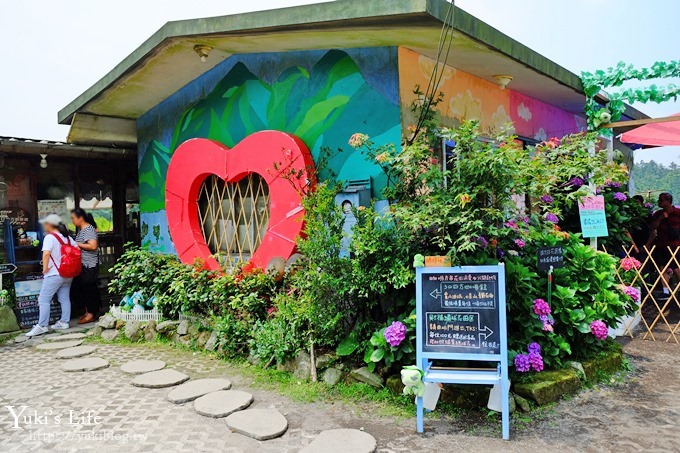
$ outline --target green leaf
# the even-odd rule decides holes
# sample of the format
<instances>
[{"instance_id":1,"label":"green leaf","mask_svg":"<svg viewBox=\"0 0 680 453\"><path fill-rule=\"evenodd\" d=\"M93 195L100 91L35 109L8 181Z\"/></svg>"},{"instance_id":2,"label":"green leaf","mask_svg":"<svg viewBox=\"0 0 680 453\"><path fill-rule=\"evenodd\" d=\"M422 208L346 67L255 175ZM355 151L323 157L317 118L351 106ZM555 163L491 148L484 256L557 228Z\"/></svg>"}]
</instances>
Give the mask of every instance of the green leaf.
<instances>
[{"instance_id":1,"label":"green leaf","mask_svg":"<svg viewBox=\"0 0 680 453\"><path fill-rule=\"evenodd\" d=\"M356 336L354 332L349 335L340 343L336 349L336 354L339 356L349 356L358 348L359 344L357 340Z\"/></svg>"},{"instance_id":2,"label":"green leaf","mask_svg":"<svg viewBox=\"0 0 680 453\"><path fill-rule=\"evenodd\" d=\"M577 326L577 330L582 333L589 333L591 332L589 324L586 322L582 322Z\"/></svg>"},{"instance_id":3,"label":"green leaf","mask_svg":"<svg viewBox=\"0 0 680 453\"><path fill-rule=\"evenodd\" d=\"M374 350L370 357L370 361L373 362L378 362L382 360L385 355L385 350L381 348L382 349L378 349Z\"/></svg>"}]
</instances>

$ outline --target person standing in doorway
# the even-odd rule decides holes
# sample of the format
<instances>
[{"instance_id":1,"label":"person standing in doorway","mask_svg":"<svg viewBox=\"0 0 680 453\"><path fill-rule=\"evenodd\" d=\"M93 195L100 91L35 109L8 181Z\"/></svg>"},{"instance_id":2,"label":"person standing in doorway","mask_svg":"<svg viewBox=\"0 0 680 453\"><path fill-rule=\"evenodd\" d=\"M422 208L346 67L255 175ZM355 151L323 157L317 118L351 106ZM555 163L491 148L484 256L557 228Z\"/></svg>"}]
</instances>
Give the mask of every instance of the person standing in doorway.
<instances>
[{"instance_id":1,"label":"person standing in doorway","mask_svg":"<svg viewBox=\"0 0 680 453\"><path fill-rule=\"evenodd\" d=\"M653 256L655 263L662 271L662 276L664 283L663 293L667 297L670 293L670 279L671 275L675 274L676 278L680 279L680 267L676 261L680 261L680 254L676 254L676 250L680 247L680 210L673 205L673 198L670 193L664 192L659 195L658 202L659 210L654 213L650 224L651 233L648 241L647 246L655 245Z\"/></svg>"},{"instance_id":2,"label":"person standing in doorway","mask_svg":"<svg viewBox=\"0 0 680 453\"><path fill-rule=\"evenodd\" d=\"M51 328L55 330L64 330L69 328L70 315L71 309L70 290L73 278L65 278L60 275L58 270L61 263L61 243L75 245L74 241L70 238L68 230L58 214L51 214L39 221L45 232L42 249L42 270L44 278L38 298L39 310L39 322L25 336L32 337L48 333L51 301L56 293L61 307L61 317Z\"/></svg>"},{"instance_id":3,"label":"person standing in doorway","mask_svg":"<svg viewBox=\"0 0 680 453\"><path fill-rule=\"evenodd\" d=\"M91 214L80 208L77 208L71 211L71 219L77 230L75 240L78 246L81 250L82 266L82 270L80 275L74 279L71 291L71 295L72 301L78 305L84 305L86 309L85 314L79 319L79 324L89 323L93 321L98 317L101 304L101 297L97 286L98 272L98 235L96 222Z\"/></svg>"}]
</instances>

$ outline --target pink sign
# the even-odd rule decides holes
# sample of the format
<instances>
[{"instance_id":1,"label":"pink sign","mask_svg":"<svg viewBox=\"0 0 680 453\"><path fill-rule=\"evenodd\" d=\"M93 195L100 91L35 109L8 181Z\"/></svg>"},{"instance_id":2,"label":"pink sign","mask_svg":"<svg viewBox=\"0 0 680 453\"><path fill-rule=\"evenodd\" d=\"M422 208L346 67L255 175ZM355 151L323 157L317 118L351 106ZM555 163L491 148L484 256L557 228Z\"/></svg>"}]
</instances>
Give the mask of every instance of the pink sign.
<instances>
[{"instance_id":1,"label":"pink sign","mask_svg":"<svg viewBox=\"0 0 680 453\"><path fill-rule=\"evenodd\" d=\"M603 195L598 195L596 196L582 197L579 203L579 210L605 210L605 201Z\"/></svg>"}]
</instances>

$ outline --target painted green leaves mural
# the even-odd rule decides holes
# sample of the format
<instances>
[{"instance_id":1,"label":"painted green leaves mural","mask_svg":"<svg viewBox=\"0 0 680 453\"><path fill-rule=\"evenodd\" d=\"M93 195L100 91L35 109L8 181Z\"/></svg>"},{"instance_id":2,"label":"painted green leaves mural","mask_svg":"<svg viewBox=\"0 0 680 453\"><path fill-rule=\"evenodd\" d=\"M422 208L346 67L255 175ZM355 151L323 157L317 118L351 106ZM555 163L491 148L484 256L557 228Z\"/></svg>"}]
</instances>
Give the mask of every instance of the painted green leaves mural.
<instances>
[{"instance_id":1,"label":"painted green leaves mural","mask_svg":"<svg viewBox=\"0 0 680 453\"><path fill-rule=\"evenodd\" d=\"M226 74L206 96L184 110L174 127L170 140L154 139L150 141L140 162L141 211L152 212L164 209L164 181L168 163L173 151L187 139L199 137L212 139L231 147L252 133L263 130L278 130L294 134L302 138L317 159L322 148L346 148L343 152L333 153L328 166L341 180L372 178L374 194L379 194L386 178L378 165L366 162L363 156L346 146L347 140L354 132L362 132L371 136L374 141L399 143L401 134L400 114L396 97L396 82L394 100L385 96L385 86L376 88L375 76L369 83L355 60L344 51L332 50L314 57L315 62L306 67L302 64L286 64L286 54L267 54L274 60L270 64L278 67L278 74L270 83L271 74L256 74L257 71L264 72L262 63L252 63L245 57L233 64ZM396 68L394 74L386 73L385 78L396 77Z\"/></svg>"}]
</instances>

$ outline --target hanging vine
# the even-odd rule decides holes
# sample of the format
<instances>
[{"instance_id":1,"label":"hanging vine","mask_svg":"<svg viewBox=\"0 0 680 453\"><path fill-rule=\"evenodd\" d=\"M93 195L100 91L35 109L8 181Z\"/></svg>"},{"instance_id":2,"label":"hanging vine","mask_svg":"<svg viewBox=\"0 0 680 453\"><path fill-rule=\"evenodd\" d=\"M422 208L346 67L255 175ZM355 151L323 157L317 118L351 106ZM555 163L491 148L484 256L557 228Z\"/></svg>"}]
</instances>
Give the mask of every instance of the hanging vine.
<instances>
[{"instance_id":1,"label":"hanging vine","mask_svg":"<svg viewBox=\"0 0 680 453\"><path fill-rule=\"evenodd\" d=\"M609 101L602 107L595 99L601 90L613 87L620 87L625 81L636 80L641 81L667 78L680 77L680 61L656 62L651 67L638 69L629 64L620 61L616 67L598 70L593 73L582 71L581 78L586 98L584 109L590 131L597 129L602 125L610 122L619 120L625 109L625 103L639 102L644 103L651 102L660 103L671 100L676 100L680 92L680 86L673 84L662 86L654 84L641 88L630 88L609 94Z\"/></svg>"}]
</instances>

